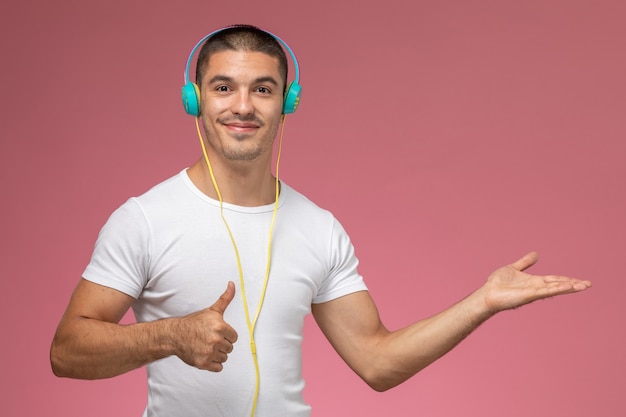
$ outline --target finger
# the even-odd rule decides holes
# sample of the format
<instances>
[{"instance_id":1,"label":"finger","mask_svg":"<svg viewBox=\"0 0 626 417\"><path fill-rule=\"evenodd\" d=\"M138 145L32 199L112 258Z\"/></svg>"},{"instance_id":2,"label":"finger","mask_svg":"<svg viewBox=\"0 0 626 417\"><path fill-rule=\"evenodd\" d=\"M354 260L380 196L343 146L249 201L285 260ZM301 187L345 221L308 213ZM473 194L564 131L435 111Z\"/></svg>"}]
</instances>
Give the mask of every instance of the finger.
<instances>
[{"instance_id":1,"label":"finger","mask_svg":"<svg viewBox=\"0 0 626 417\"><path fill-rule=\"evenodd\" d=\"M210 308L210 309L219 313L223 314L233 299L235 294L235 287L233 282L229 280L227 287L225 291L219 298Z\"/></svg>"},{"instance_id":2,"label":"finger","mask_svg":"<svg viewBox=\"0 0 626 417\"><path fill-rule=\"evenodd\" d=\"M538 260L538 255L535 251L527 254L521 258L510 265L510 266L519 271L523 271L528 268L535 264Z\"/></svg>"},{"instance_id":3,"label":"finger","mask_svg":"<svg viewBox=\"0 0 626 417\"><path fill-rule=\"evenodd\" d=\"M217 363L225 363L228 359L228 355L223 353L220 355L215 357L212 361L212 362Z\"/></svg>"},{"instance_id":4,"label":"finger","mask_svg":"<svg viewBox=\"0 0 626 417\"><path fill-rule=\"evenodd\" d=\"M228 353L232 352L233 348L233 344L238 340L238 335L236 331L229 326L229 329L226 330L224 335L224 339L228 342L229 349Z\"/></svg>"},{"instance_id":5,"label":"finger","mask_svg":"<svg viewBox=\"0 0 626 417\"><path fill-rule=\"evenodd\" d=\"M222 371L224 367L222 363L214 362L213 362L206 368L208 371L215 372L220 372Z\"/></svg>"},{"instance_id":6,"label":"finger","mask_svg":"<svg viewBox=\"0 0 626 417\"><path fill-rule=\"evenodd\" d=\"M544 282L549 283L557 283L569 285L573 288L574 291L581 291L590 287L591 287L591 282L587 280L580 280L580 279L563 276L550 275L544 277Z\"/></svg>"}]
</instances>

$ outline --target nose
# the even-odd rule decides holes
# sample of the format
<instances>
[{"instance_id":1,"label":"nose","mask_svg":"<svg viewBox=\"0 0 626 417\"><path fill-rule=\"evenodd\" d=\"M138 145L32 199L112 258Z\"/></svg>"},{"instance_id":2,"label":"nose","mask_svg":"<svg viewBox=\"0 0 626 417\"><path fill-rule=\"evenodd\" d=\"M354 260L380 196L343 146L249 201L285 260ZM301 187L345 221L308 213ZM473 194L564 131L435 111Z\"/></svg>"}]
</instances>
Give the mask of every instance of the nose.
<instances>
[{"instance_id":1,"label":"nose","mask_svg":"<svg viewBox=\"0 0 626 417\"><path fill-rule=\"evenodd\" d=\"M254 113L254 107L251 96L247 90L240 90L233 97L233 101L231 109L234 114L244 115L248 115Z\"/></svg>"}]
</instances>

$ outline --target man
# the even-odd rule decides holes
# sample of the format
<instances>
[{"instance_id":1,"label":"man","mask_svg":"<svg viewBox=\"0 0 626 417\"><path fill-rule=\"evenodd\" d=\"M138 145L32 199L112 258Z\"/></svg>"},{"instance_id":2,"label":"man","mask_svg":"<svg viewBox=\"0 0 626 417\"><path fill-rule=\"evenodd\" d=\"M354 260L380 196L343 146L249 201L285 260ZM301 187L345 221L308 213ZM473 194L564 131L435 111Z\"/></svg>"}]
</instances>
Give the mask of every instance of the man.
<instances>
[{"instance_id":1,"label":"man","mask_svg":"<svg viewBox=\"0 0 626 417\"><path fill-rule=\"evenodd\" d=\"M542 298L585 290L591 283L561 276L535 276L522 272L538 260L533 253L509 265L495 271L483 286L448 310L392 333L385 328L359 273L351 242L335 218L274 177L271 169L273 144L283 118L287 71L286 57L276 36L249 26L235 26L213 33L200 51L197 67L199 118L206 134L201 140L205 156L189 168L137 198L132 198L114 213L100 233L91 262L75 290L52 343L51 360L55 375L88 379L112 377L147 364L150 393L145 415L164 416L309 416L310 408L302 399L301 348L303 318L311 311L318 325L347 364L375 390L382 391L398 385L449 351L482 323L499 311L517 307ZM117 324L131 306L139 322L128 325Z\"/></svg>"}]
</instances>

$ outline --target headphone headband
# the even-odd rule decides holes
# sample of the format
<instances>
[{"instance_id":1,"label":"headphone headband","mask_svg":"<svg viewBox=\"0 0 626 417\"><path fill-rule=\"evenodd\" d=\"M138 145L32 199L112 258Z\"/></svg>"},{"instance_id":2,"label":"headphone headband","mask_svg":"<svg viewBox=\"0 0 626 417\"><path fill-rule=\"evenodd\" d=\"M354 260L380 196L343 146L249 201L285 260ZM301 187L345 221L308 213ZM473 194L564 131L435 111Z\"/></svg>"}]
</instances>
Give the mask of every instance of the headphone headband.
<instances>
[{"instance_id":1,"label":"headphone headband","mask_svg":"<svg viewBox=\"0 0 626 417\"><path fill-rule=\"evenodd\" d=\"M198 49L211 37L223 31L235 28L239 26L229 26L212 32L203 37L192 49L187 60L184 72L184 79L185 83L181 92L184 109L187 113L196 117L200 115L200 94L198 85L192 82L189 74L193 57ZM295 112L299 104L301 93L301 87L299 83L299 78L300 74L298 61L294 53L287 43L277 36L270 32L263 30L257 29L269 35L281 44L288 53L293 61L295 72L295 79L288 86L285 93L283 109L283 114L287 114Z\"/></svg>"}]
</instances>

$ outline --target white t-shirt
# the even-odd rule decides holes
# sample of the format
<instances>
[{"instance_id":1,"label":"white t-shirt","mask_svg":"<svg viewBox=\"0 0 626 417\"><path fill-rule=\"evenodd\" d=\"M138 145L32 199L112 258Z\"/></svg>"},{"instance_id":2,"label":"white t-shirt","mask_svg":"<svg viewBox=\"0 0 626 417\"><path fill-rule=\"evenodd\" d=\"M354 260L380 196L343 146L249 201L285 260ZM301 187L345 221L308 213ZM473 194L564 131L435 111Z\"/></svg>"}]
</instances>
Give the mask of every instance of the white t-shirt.
<instances>
[{"instance_id":1,"label":"white t-shirt","mask_svg":"<svg viewBox=\"0 0 626 417\"><path fill-rule=\"evenodd\" d=\"M138 322L185 315L211 306L225 290L228 281L233 281L237 289L236 295L223 317L238 333L239 338L222 372L216 373L195 369L173 356L148 364L148 402L144 416L171 417L232 417L250 415L255 385L255 374L241 294L234 248L219 212L219 203L203 194L190 180L185 170L140 196L129 200L112 214L100 233L90 262L83 275L85 279L123 292L135 298L133 309ZM303 322L313 303L325 302L367 288L357 270L358 261L348 236L332 214L318 207L283 182L274 231L270 276L264 303L256 326L255 335L261 377L260 392L256 413L257 417L304 417L310 415L310 408L303 400L304 381L302 377L301 350ZM244 207L224 203L224 214L231 229L240 254L250 315L255 315L265 276L269 231L274 206Z\"/></svg>"}]
</instances>

